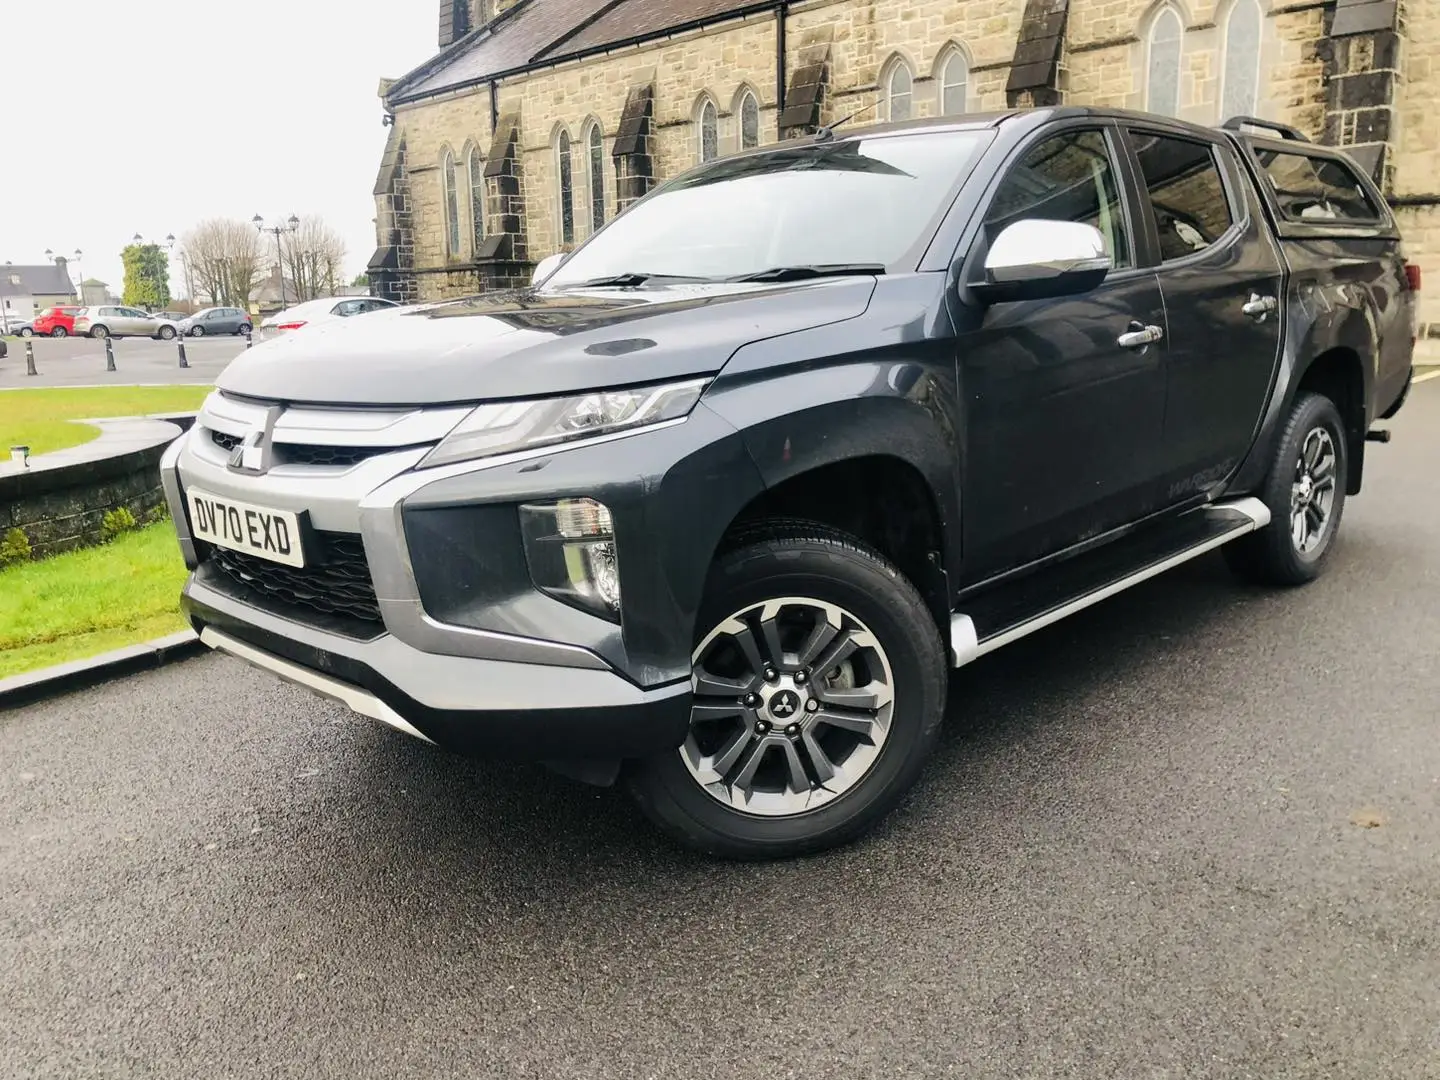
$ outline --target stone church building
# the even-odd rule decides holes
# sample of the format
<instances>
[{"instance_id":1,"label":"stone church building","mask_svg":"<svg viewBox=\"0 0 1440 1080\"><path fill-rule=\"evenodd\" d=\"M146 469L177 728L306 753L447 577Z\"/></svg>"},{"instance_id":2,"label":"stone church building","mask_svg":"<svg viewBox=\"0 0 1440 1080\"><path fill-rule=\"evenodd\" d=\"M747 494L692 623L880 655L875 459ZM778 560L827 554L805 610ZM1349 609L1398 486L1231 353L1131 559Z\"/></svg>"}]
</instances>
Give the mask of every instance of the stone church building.
<instances>
[{"instance_id":1,"label":"stone church building","mask_svg":"<svg viewBox=\"0 0 1440 1080\"><path fill-rule=\"evenodd\" d=\"M524 283L539 258L574 246L657 183L711 157L805 133L862 109L854 124L1055 103L1092 104L1148 110L1211 125L1238 113L1283 121L1326 143L1344 146L1380 182L1404 228L1407 253L1435 283L1421 295L1424 348L1440 361L1440 121L1425 102L1440 91L1440 0L440 0L438 53L415 70L380 87L389 133L375 187L378 246L369 267L377 292L400 300L429 299Z\"/></svg>"}]
</instances>

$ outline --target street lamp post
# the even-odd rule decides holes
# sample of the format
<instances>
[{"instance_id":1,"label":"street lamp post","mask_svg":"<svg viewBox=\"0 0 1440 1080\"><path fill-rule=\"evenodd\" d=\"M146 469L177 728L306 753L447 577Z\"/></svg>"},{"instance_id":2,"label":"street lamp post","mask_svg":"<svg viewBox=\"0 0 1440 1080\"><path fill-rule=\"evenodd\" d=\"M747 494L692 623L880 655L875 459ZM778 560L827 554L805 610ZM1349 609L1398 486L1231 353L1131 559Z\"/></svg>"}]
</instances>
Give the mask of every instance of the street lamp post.
<instances>
[{"instance_id":1,"label":"street lamp post","mask_svg":"<svg viewBox=\"0 0 1440 1080\"><path fill-rule=\"evenodd\" d=\"M194 294L187 254L183 246L178 254L182 264L182 274L186 292L186 299L192 306L194 302ZM176 238L172 233L167 235L165 239L167 251L174 253Z\"/></svg>"},{"instance_id":2,"label":"street lamp post","mask_svg":"<svg viewBox=\"0 0 1440 1080\"><path fill-rule=\"evenodd\" d=\"M286 305L286 300L284 280L283 252L281 242L281 237L284 232L294 232L298 229L299 219L293 213L286 222L272 226L266 226L263 217L257 213L251 220L259 232L271 232L275 237L277 252L277 272L279 280L280 298L280 304L282 311Z\"/></svg>"}]
</instances>

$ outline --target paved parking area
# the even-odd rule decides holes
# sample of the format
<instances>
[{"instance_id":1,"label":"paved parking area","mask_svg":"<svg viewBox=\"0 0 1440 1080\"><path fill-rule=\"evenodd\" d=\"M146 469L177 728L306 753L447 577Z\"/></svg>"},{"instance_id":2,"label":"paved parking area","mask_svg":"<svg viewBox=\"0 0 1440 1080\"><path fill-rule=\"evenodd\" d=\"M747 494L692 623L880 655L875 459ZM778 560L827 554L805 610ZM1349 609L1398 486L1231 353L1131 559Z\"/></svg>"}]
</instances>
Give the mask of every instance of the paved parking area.
<instances>
[{"instance_id":1,"label":"paved parking area","mask_svg":"<svg viewBox=\"0 0 1440 1080\"><path fill-rule=\"evenodd\" d=\"M107 384L146 385L190 383L205 384L212 383L228 363L246 347L243 337L185 339L188 369L180 369L177 343L128 337L113 342L116 372L107 372L104 341L69 336L63 339L32 338L38 376L26 375L25 343L19 338L7 338L9 356L0 360L0 389L11 388Z\"/></svg>"},{"instance_id":2,"label":"paved parking area","mask_svg":"<svg viewBox=\"0 0 1440 1080\"><path fill-rule=\"evenodd\" d=\"M1389 446L1373 446L1365 494L1347 507L1343 542L1326 578L1300 591L1264 592L1235 585L1216 556L1191 564L987 658L954 679L949 727L935 763L903 811L863 844L825 857L779 865L728 866L677 853L655 838L625 799L524 768L462 761L363 722L226 658L208 657L0 717L0 1076L714 1078L882 1077L1400 1078L1440 1076L1440 552L1440 380L1417 388Z\"/></svg>"}]
</instances>

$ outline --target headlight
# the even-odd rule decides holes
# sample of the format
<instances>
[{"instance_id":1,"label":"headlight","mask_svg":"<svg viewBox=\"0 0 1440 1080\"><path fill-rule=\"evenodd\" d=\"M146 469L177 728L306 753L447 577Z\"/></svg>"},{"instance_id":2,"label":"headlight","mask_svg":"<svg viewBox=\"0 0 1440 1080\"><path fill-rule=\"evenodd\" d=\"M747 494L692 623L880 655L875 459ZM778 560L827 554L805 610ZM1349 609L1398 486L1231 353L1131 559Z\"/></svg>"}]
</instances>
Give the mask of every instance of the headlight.
<instances>
[{"instance_id":1,"label":"headlight","mask_svg":"<svg viewBox=\"0 0 1440 1080\"><path fill-rule=\"evenodd\" d=\"M686 416L693 408L708 381L703 379L657 386L592 392L577 396L480 405L464 418L419 465L424 468L572 441L636 428Z\"/></svg>"}]
</instances>

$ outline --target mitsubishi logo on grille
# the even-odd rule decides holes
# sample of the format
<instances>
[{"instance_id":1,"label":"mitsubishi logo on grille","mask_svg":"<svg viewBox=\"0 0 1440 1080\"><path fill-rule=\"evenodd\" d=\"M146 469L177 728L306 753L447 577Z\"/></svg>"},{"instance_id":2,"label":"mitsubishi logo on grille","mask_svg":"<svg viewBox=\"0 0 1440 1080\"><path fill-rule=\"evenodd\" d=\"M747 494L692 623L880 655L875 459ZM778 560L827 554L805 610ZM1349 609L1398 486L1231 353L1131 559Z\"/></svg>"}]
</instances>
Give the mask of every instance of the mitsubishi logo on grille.
<instances>
[{"instance_id":1,"label":"mitsubishi logo on grille","mask_svg":"<svg viewBox=\"0 0 1440 1080\"><path fill-rule=\"evenodd\" d=\"M228 468L232 471L250 474L261 474L267 472L272 462L273 434L275 424L282 410L278 407L270 407L263 418L252 422L245 434L229 453Z\"/></svg>"},{"instance_id":2,"label":"mitsubishi logo on grille","mask_svg":"<svg viewBox=\"0 0 1440 1080\"><path fill-rule=\"evenodd\" d=\"M253 473L264 472L264 427L250 430L231 451L228 465L231 470Z\"/></svg>"}]
</instances>

